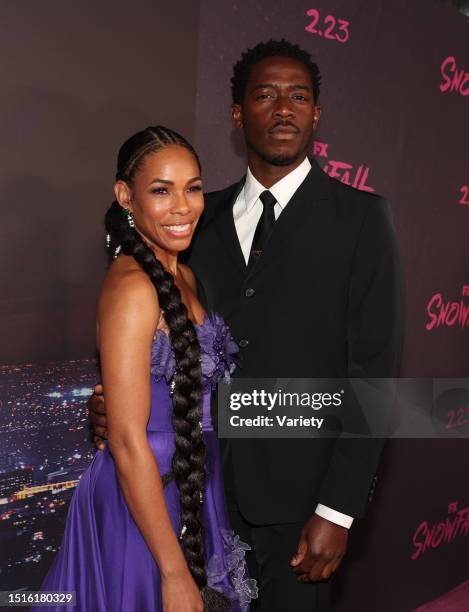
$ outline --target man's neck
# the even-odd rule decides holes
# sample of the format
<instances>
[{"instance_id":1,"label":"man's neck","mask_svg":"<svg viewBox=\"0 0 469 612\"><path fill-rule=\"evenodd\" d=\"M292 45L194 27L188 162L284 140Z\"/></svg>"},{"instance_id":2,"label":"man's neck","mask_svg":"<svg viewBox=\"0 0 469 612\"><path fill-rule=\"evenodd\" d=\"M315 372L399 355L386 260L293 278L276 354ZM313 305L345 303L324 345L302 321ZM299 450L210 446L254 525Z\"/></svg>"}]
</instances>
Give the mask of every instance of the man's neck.
<instances>
[{"instance_id":1,"label":"man's neck","mask_svg":"<svg viewBox=\"0 0 469 612\"><path fill-rule=\"evenodd\" d=\"M254 177L267 189L279 181L298 167L303 162L306 157L306 152L304 155L296 160L292 164L284 166L280 166L269 163L255 155L248 155L248 162L249 168Z\"/></svg>"}]
</instances>

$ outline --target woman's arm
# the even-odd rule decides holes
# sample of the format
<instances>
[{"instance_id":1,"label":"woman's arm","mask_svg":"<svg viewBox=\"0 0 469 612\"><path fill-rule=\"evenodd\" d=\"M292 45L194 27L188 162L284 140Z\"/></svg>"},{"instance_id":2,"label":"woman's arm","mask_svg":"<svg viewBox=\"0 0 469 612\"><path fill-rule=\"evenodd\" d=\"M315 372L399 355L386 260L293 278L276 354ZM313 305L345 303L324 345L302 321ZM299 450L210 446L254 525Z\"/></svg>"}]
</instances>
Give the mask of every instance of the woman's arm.
<instances>
[{"instance_id":1,"label":"woman's arm","mask_svg":"<svg viewBox=\"0 0 469 612\"><path fill-rule=\"evenodd\" d=\"M150 413L150 363L151 347L159 315L159 307L155 289L146 275L138 270L115 272L111 270L104 284L98 307L98 339L101 357L102 378L106 393L106 405L108 421L108 444L115 461L118 479L128 507L164 577L188 572L188 568L169 517L166 505L158 466L147 440L146 427Z\"/></svg>"}]
</instances>

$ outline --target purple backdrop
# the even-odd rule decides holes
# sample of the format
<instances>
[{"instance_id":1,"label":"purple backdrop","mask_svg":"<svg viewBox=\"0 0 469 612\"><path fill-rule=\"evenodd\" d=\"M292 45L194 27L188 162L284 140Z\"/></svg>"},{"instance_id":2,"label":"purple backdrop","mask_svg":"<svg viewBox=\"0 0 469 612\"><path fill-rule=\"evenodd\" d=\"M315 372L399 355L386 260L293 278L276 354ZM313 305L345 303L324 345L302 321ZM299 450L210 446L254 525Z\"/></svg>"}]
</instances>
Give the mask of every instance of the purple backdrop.
<instances>
[{"instance_id":1,"label":"purple backdrop","mask_svg":"<svg viewBox=\"0 0 469 612\"><path fill-rule=\"evenodd\" d=\"M143 127L160 123L175 127L192 139L195 101L198 4L187 0L171 5L151 0L117 1L44 2L3 0L0 4L0 20L3 25L0 47L2 142L1 154L3 206L0 230L1 267L0 358L0 371L0 589L37 589L59 545L69 500L78 479L92 457L84 402L98 378L94 358L96 297L106 267L103 216L114 196L112 190L118 149L124 139Z\"/></svg>"}]
</instances>

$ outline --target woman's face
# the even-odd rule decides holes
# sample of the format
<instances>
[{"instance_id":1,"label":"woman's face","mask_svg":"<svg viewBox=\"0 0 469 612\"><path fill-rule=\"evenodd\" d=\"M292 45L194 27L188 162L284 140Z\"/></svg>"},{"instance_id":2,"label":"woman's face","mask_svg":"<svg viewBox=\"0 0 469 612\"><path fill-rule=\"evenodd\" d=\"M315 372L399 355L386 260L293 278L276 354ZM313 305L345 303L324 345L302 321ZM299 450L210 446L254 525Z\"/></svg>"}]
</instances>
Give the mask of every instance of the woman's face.
<instances>
[{"instance_id":1,"label":"woman's face","mask_svg":"<svg viewBox=\"0 0 469 612\"><path fill-rule=\"evenodd\" d=\"M116 197L121 205L132 210L136 229L150 246L170 252L179 252L188 248L198 221L203 211L204 204L200 171L196 159L186 148L178 145L169 145L157 152L148 154L134 176L130 186L119 180L115 186Z\"/></svg>"}]
</instances>

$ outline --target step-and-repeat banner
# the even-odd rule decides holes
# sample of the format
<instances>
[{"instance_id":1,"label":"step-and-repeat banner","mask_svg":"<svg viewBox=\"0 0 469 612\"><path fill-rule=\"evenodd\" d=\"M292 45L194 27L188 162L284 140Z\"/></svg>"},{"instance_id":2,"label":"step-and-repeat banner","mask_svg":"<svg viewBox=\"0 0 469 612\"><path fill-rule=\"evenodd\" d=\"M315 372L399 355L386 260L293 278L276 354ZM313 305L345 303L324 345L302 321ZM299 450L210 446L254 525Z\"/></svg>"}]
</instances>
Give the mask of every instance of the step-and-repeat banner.
<instances>
[{"instance_id":1,"label":"step-and-repeat banner","mask_svg":"<svg viewBox=\"0 0 469 612\"><path fill-rule=\"evenodd\" d=\"M2 73L2 187L0 336L0 589L37 589L60 543L69 500L94 451L89 441L85 402L97 377L93 338L95 301L105 268L103 216L111 198L116 153L123 139L144 126L162 122L196 139L208 189L220 188L236 180L245 172L244 143L229 121L231 67L244 49L268 38L286 38L311 51L323 74L321 125L311 152L328 174L353 186L387 196L392 206L407 278L407 330L402 374L409 377L467 377L469 310L468 228L469 218L469 74L468 21L454 9L435 0L274 2L263 0L183 2L173 6L158 1L65 3L3 0L0 12L4 29L0 42ZM386 450L368 516L352 528L350 551L337 576L335 609L391 612L411 610L468 580L469 491L467 484L468 443L464 440L393 440ZM469 409L461 405L462 413L448 414L448 429L457 435Z\"/></svg>"},{"instance_id":2,"label":"step-and-repeat banner","mask_svg":"<svg viewBox=\"0 0 469 612\"><path fill-rule=\"evenodd\" d=\"M220 2L216 0L202 0L200 17L196 144L201 154L208 189L219 189L239 179L245 172L245 153L241 135L230 122L230 80L233 65L245 49L270 38L291 40L310 52L320 68L323 79L319 101L323 108L318 134L310 152L329 175L357 188L386 196L392 207L406 274L407 324L402 375L410 377L468 377L469 365L469 20L449 4L424 0L348 0L312 0ZM469 489L467 473L468 441L457 440L394 440L388 445L366 519L352 527L350 552L337 576L335 609L341 612L354 610L409 611L468 580L469 524ZM457 435L469 420L467 401L456 415L447 414L448 430ZM429 403L436 394L428 388Z\"/></svg>"}]
</instances>

